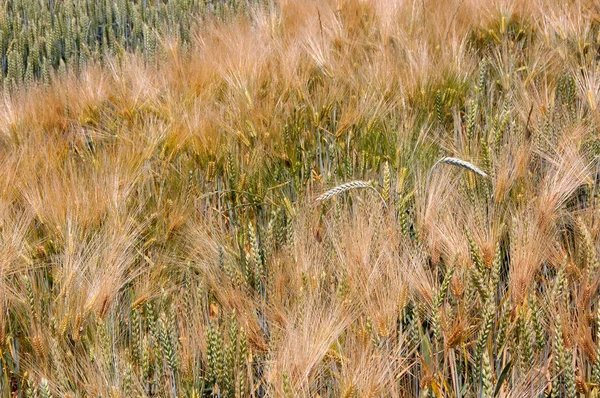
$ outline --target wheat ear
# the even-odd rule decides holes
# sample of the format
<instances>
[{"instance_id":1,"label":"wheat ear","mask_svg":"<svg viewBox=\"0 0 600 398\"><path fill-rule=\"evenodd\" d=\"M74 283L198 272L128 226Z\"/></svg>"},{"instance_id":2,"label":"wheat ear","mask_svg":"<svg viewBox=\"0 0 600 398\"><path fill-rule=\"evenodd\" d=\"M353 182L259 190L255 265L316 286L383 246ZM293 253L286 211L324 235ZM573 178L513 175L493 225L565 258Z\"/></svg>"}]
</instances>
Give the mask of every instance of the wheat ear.
<instances>
[{"instance_id":1,"label":"wheat ear","mask_svg":"<svg viewBox=\"0 0 600 398\"><path fill-rule=\"evenodd\" d=\"M342 193L346 192L350 190L362 188L368 188L373 190L379 196L383 203L386 209L388 208L385 200L373 185L370 181L355 180L342 184L327 191L315 199L319 202L327 200Z\"/></svg>"},{"instance_id":2,"label":"wheat ear","mask_svg":"<svg viewBox=\"0 0 600 398\"><path fill-rule=\"evenodd\" d=\"M471 163L458 158L448 157L444 157L438 161L432 168L433 169L437 164L441 163L448 164L464 168L469 170L485 178L489 177L486 173Z\"/></svg>"},{"instance_id":3,"label":"wheat ear","mask_svg":"<svg viewBox=\"0 0 600 398\"><path fill-rule=\"evenodd\" d=\"M458 158L450 157L443 157L434 164L431 168L427 179L426 192L430 182L431 176L436 166L440 164L447 164L463 168L473 172L485 178L488 178L488 174L473 164L464 160Z\"/></svg>"}]
</instances>

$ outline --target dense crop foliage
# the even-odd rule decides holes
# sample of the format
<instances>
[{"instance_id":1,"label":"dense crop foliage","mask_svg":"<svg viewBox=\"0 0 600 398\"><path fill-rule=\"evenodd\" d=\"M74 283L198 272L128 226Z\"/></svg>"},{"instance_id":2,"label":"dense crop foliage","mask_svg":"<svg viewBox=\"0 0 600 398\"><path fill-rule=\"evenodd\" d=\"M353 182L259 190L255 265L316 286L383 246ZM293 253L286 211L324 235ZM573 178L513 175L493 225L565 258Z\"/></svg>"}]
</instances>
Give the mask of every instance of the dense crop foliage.
<instances>
[{"instance_id":1,"label":"dense crop foliage","mask_svg":"<svg viewBox=\"0 0 600 398\"><path fill-rule=\"evenodd\" d=\"M412 2L346 0L337 2L284 1L215 11L216 4L188 2L81 2L4 3L0 42L5 86L0 113L0 386L2 396L319 397L596 397L600 380L600 285L599 113L600 9L595 5L518 2L496 5L484 1ZM21 85L21 78L47 82Z\"/></svg>"},{"instance_id":2,"label":"dense crop foliage","mask_svg":"<svg viewBox=\"0 0 600 398\"><path fill-rule=\"evenodd\" d=\"M66 73L68 69L79 71L91 60L100 60L108 56L118 57L125 51L135 51L152 61L160 47L160 40L169 37L183 44L189 42L195 28L209 15L223 18L246 10L248 3L235 1L179 0L156 1L106 0L4 0L0 5L0 81L5 89L15 91L25 83L30 83L37 79L47 84L55 73Z\"/></svg>"}]
</instances>

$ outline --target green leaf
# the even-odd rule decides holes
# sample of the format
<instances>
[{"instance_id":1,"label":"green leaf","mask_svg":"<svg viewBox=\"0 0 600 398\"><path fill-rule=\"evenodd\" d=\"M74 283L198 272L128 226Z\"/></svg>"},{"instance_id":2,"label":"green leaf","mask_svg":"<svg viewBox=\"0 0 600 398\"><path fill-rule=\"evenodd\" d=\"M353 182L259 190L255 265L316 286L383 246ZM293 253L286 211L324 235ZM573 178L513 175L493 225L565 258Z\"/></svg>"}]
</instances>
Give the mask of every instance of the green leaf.
<instances>
[{"instance_id":1,"label":"green leaf","mask_svg":"<svg viewBox=\"0 0 600 398\"><path fill-rule=\"evenodd\" d=\"M511 359L504 367L496 384L495 390L494 393L494 397L498 396L501 387L503 383L507 376L512 364L512 360Z\"/></svg>"}]
</instances>

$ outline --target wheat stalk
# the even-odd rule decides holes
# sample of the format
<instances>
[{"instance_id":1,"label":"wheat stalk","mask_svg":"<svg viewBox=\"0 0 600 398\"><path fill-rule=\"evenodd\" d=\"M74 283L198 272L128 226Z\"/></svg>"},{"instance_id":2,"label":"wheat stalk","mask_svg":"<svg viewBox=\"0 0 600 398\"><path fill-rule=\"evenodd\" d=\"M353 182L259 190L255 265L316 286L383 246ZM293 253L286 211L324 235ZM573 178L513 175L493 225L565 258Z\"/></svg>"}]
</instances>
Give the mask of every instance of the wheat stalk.
<instances>
[{"instance_id":1,"label":"wheat stalk","mask_svg":"<svg viewBox=\"0 0 600 398\"><path fill-rule=\"evenodd\" d=\"M373 190L379 196L383 203L385 208L388 208L387 204L385 200L373 185L370 181L355 180L342 184L327 191L315 199L318 202L324 201L333 197L350 190L362 188L368 188Z\"/></svg>"}]
</instances>

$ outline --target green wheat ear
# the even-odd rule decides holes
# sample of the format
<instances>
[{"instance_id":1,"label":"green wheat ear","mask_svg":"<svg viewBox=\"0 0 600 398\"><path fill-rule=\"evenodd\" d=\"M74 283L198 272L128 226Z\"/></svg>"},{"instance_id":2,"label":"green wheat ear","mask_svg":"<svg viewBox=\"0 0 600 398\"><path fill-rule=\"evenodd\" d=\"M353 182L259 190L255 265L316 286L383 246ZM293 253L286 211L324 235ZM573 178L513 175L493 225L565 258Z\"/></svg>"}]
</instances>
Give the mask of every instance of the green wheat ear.
<instances>
[{"instance_id":1,"label":"green wheat ear","mask_svg":"<svg viewBox=\"0 0 600 398\"><path fill-rule=\"evenodd\" d=\"M49 388L48 382L49 381L45 378L41 380L39 387L39 391L40 397L45 398L52 398L52 395Z\"/></svg>"},{"instance_id":2,"label":"green wheat ear","mask_svg":"<svg viewBox=\"0 0 600 398\"><path fill-rule=\"evenodd\" d=\"M391 179L389 163L387 160L384 164L383 169L383 197L386 202L390 202L391 184Z\"/></svg>"}]
</instances>

